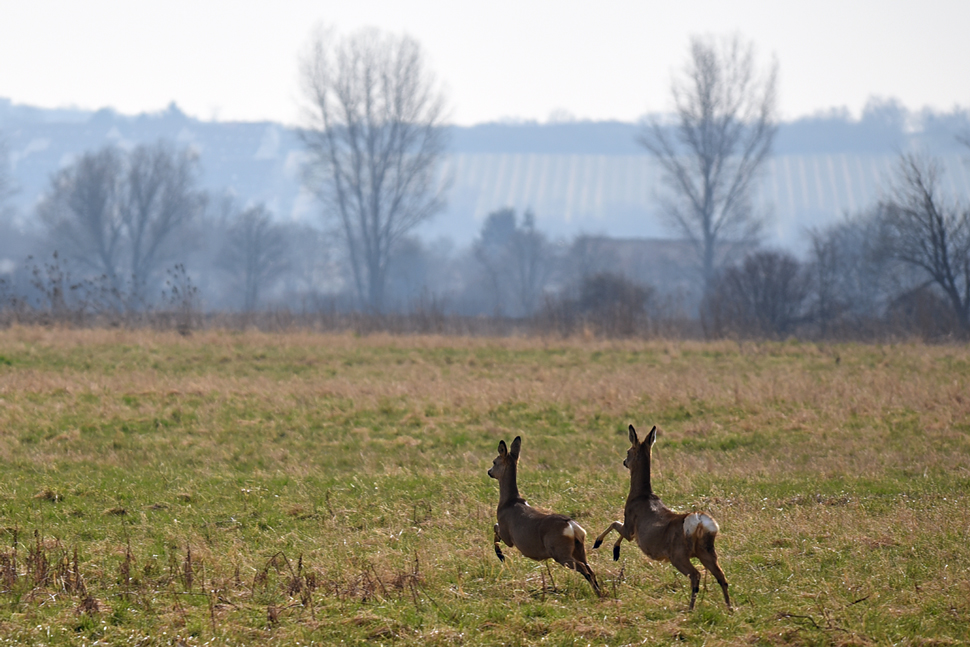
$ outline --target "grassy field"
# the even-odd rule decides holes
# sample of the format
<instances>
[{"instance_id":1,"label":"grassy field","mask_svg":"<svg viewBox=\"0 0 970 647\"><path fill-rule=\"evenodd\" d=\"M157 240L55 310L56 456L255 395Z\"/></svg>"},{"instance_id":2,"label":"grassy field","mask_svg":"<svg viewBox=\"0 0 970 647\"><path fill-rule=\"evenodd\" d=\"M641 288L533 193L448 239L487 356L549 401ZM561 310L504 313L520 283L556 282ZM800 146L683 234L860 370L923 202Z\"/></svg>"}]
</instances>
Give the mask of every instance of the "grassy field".
<instances>
[{"instance_id":1,"label":"grassy field","mask_svg":"<svg viewBox=\"0 0 970 647\"><path fill-rule=\"evenodd\" d=\"M623 645L627 644L770 645L964 644L970 640L970 352L968 346L764 344L454 338L204 332L185 338L169 333L12 328L0 333L0 644L206 644ZM621 516L629 479L622 465L630 422L645 431L658 424L654 486L670 508L711 511L721 525L717 546L737 609L727 613L714 578L705 575L695 612L688 613L688 579L625 543L619 563L611 560L610 543L589 556L607 596L598 600L579 574L529 561L510 548L503 566L490 546L499 487L486 475L500 439L524 436L518 485L533 505L571 514L593 537Z\"/></svg>"}]
</instances>

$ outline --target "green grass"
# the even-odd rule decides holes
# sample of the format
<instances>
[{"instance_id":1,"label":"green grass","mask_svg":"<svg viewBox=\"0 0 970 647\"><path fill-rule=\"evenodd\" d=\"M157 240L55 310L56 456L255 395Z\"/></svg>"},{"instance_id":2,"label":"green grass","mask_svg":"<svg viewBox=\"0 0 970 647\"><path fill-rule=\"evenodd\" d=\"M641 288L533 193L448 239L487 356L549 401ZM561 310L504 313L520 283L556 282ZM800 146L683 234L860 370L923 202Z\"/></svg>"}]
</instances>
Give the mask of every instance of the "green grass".
<instances>
[{"instance_id":1,"label":"green grass","mask_svg":"<svg viewBox=\"0 0 970 647\"><path fill-rule=\"evenodd\" d=\"M961 644L970 641L970 349L964 346L621 342L205 332L186 339L163 333L13 328L0 334L0 644L398 644L535 645L718 644L774 645ZM613 563L609 544L589 556L607 596L598 600L578 574L529 561L510 548L500 564L491 545L498 485L485 475L499 440L523 435L519 487L533 504L572 515L594 536L621 515L629 479L622 465L629 424L660 427L653 486L671 508L709 510L721 523L718 550L737 608L727 613L713 578L705 577L695 612L687 613L688 581L668 564L651 562L629 543Z\"/></svg>"}]
</instances>

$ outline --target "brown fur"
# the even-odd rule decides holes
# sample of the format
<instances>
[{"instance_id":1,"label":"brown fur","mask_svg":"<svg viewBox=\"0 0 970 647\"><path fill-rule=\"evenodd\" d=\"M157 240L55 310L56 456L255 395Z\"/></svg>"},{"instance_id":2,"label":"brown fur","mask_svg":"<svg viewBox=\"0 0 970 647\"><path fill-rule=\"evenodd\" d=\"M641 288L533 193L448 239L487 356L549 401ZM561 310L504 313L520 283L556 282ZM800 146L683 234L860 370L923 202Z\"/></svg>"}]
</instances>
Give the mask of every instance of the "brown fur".
<instances>
[{"instance_id":1,"label":"brown fur","mask_svg":"<svg viewBox=\"0 0 970 647\"><path fill-rule=\"evenodd\" d=\"M504 441L500 441L498 448L499 453L488 472L489 476L498 480L500 485L500 497L497 512L498 523L494 527L494 549L499 559L505 561L499 542L504 541L508 546L517 548L525 556L538 561L551 559L568 568L578 571L588 580L596 593L600 596L600 589L596 578L587 561L585 549L585 531L566 515L545 513L531 507L519 493L517 486L517 465L522 439L517 436L513 441L509 452Z\"/></svg>"},{"instance_id":2,"label":"brown fur","mask_svg":"<svg viewBox=\"0 0 970 647\"><path fill-rule=\"evenodd\" d=\"M653 428L645 441L639 442L634 427L630 425L629 430L631 445L623 465L631 471L631 486L624 512L624 522L615 521L596 539L593 549L599 548L607 534L614 529L620 536L614 545L614 560L618 559L622 540L635 541L644 554L655 560L670 561L673 566L691 579L691 596L689 609L693 609L699 587L700 575L690 560L696 557L717 580L722 589L727 607L731 609L727 580L717 561L714 542L717 532L713 517L705 513L699 513L714 523L715 528L712 532L702 524L698 524L689 538L685 533L684 526L685 519L693 513L678 513L667 508L652 490L650 479L651 449L656 439L656 427Z\"/></svg>"}]
</instances>

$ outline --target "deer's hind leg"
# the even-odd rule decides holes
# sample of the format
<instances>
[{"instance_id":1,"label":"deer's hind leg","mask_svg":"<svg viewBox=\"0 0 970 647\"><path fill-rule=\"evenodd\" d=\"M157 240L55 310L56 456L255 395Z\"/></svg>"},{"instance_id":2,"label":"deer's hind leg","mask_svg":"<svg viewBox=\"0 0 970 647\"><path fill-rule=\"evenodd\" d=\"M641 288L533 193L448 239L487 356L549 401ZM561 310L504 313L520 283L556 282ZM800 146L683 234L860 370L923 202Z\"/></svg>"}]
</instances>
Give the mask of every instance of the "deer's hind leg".
<instances>
[{"instance_id":1,"label":"deer's hind leg","mask_svg":"<svg viewBox=\"0 0 970 647\"><path fill-rule=\"evenodd\" d=\"M589 583L597 595L601 597L602 593L595 575L588 563L572 557L562 560L555 560L565 567L579 572Z\"/></svg>"},{"instance_id":2,"label":"deer's hind leg","mask_svg":"<svg viewBox=\"0 0 970 647\"><path fill-rule=\"evenodd\" d=\"M716 554L712 548L710 551L703 551L697 555L698 559L704 566L715 578L721 587L728 610L732 610L728 589L728 583L724 574L718 563Z\"/></svg>"},{"instance_id":3,"label":"deer's hind leg","mask_svg":"<svg viewBox=\"0 0 970 647\"><path fill-rule=\"evenodd\" d=\"M700 574L690 561L690 558L685 555L671 556L671 564L679 571L690 578L691 586L691 594L689 610L693 610L695 603L697 594L699 590Z\"/></svg>"},{"instance_id":4,"label":"deer's hind leg","mask_svg":"<svg viewBox=\"0 0 970 647\"><path fill-rule=\"evenodd\" d=\"M595 575L588 563L584 562L577 562L576 566L576 570L582 574L589 583L598 597L603 595Z\"/></svg>"},{"instance_id":5,"label":"deer's hind leg","mask_svg":"<svg viewBox=\"0 0 970 647\"><path fill-rule=\"evenodd\" d=\"M584 542L577 539L574 541L573 558L577 564L576 568L588 581L598 596L603 596L598 583L596 577L588 563Z\"/></svg>"},{"instance_id":6,"label":"deer's hind leg","mask_svg":"<svg viewBox=\"0 0 970 647\"><path fill-rule=\"evenodd\" d=\"M594 574L587 561L584 543L577 538L568 543L564 542L547 547L553 560L567 568L574 570L582 574L592 587L597 596L601 596L601 590Z\"/></svg>"}]
</instances>

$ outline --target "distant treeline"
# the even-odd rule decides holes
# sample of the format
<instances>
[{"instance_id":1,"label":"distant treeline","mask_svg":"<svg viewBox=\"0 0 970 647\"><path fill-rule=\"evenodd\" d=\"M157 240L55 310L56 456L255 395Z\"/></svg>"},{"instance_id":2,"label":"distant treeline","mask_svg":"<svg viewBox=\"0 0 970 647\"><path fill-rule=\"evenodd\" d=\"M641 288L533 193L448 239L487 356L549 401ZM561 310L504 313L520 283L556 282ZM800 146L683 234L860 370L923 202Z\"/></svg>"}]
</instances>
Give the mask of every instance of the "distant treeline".
<instances>
[{"instance_id":1,"label":"distant treeline","mask_svg":"<svg viewBox=\"0 0 970 647\"><path fill-rule=\"evenodd\" d=\"M9 208L14 187L8 174L0 177L0 266L0 324L173 327L185 332L204 326L255 327L271 330L291 327L461 334L557 334L562 335L841 339L882 339L915 336L931 340L966 339L970 331L970 218L967 196L946 185L932 155L901 153L892 191L881 200L828 226L803 232L805 255L726 240L717 247L717 280L703 282L695 244L688 240L624 239L585 235L555 240L542 230L534 213L502 208L487 215L471 245L459 248L447 241L427 241L411 233L397 240L387 256L383 299L379 309L365 302L351 272L345 235L319 226L280 220L267 203L244 201L230 191L214 192L202 186L200 161L195 149L164 138L148 145L103 147L80 154L50 177L24 228ZM891 102L871 104L855 132L860 146L905 136L904 109ZM970 156L963 112L950 115L923 114L923 135L936 137ZM789 124L777 137L780 150L803 136L806 146L815 127L849 122L846 115L834 114ZM482 146L510 125L488 125L464 130L462 147ZM570 124L571 132L606 128L618 143L629 135L624 124ZM537 130L560 142L559 125Z\"/></svg>"},{"instance_id":2,"label":"distant treeline","mask_svg":"<svg viewBox=\"0 0 970 647\"><path fill-rule=\"evenodd\" d=\"M318 290L305 272L308 265L325 274L332 267L331 285L340 286L340 263L318 264L314 241L326 247L324 235L281 226L283 271L267 284L258 301L242 308L245 295L236 288L243 277L215 263L202 270L206 252L197 250L189 258L195 269L179 262L163 268L136 302L131 282L121 284L83 270L56 251L45 258L31 257L0 281L0 326L145 327L176 330L184 334L204 328L341 331L489 336L544 335L593 337L783 339L883 341L916 338L929 341L965 340L967 335L953 302L923 271L892 256L886 248L886 212L875 209L812 235L812 253L803 261L786 252L760 249L730 250L739 260L726 262L710 295L700 295L684 242L581 237L566 244L552 244L509 211L493 214L488 222L512 224L507 238L482 238L472 250L437 250L414 239L394 260L390 293L394 307L383 313L367 312L347 289ZM224 228L198 241L218 259L232 242ZM531 259L542 267L531 284L524 280L521 266ZM532 242L537 257L522 256L522 246ZM223 299L214 302L207 289Z\"/></svg>"}]
</instances>

